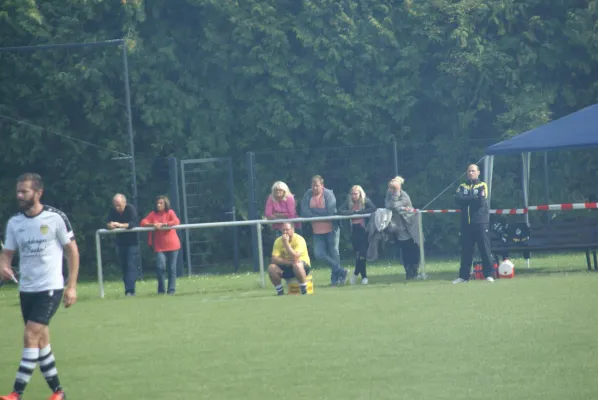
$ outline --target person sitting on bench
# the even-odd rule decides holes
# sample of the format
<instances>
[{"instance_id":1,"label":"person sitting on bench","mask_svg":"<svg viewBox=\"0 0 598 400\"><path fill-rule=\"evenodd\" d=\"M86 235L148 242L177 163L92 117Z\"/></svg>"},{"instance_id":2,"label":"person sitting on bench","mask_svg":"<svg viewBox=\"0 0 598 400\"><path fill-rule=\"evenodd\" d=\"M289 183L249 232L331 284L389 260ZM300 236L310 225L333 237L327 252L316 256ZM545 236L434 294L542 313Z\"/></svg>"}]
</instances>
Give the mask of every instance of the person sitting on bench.
<instances>
[{"instance_id":1,"label":"person sitting on bench","mask_svg":"<svg viewBox=\"0 0 598 400\"><path fill-rule=\"evenodd\" d=\"M278 295L284 295L284 291L282 283L282 279L290 279L295 277L299 281L301 293L303 295L307 294L307 285L306 278L310 271L310 260L305 239L294 231L293 225L289 223L283 223L281 228L282 235L275 240L272 252L272 261L268 268L268 272L272 283L275 287Z\"/></svg>"}]
</instances>

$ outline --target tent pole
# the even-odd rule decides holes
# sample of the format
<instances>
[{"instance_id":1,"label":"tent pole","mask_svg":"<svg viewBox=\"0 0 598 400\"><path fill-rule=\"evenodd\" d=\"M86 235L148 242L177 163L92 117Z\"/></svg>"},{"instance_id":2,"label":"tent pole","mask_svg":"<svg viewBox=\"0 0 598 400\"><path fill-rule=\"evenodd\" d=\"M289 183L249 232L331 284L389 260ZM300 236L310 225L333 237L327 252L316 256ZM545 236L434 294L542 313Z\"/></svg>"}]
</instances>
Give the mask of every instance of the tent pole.
<instances>
[{"instance_id":1,"label":"tent pole","mask_svg":"<svg viewBox=\"0 0 598 400\"><path fill-rule=\"evenodd\" d=\"M525 152L527 153L522 153L522 186L523 192L524 208L528 208L529 204L529 184L528 179L529 181L530 156L530 152ZM526 224L530 225L529 224L529 214L526 212L525 217Z\"/></svg>"},{"instance_id":2,"label":"tent pole","mask_svg":"<svg viewBox=\"0 0 598 400\"><path fill-rule=\"evenodd\" d=\"M545 204L550 204L549 191L550 188L549 183L548 162L548 153L544 152L544 175L545 197ZM551 215L548 213L544 213L545 219L547 223Z\"/></svg>"},{"instance_id":3,"label":"tent pole","mask_svg":"<svg viewBox=\"0 0 598 400\"><path fill-rule=\"evenodd\" d=\"M488 189L487 198L488 202L488 206L490 207L491 201L492 177L493 167L493 160L494 156L490 155L486 155L484 158L484 182L486 182Z\"/></svg>"}]
</instances>

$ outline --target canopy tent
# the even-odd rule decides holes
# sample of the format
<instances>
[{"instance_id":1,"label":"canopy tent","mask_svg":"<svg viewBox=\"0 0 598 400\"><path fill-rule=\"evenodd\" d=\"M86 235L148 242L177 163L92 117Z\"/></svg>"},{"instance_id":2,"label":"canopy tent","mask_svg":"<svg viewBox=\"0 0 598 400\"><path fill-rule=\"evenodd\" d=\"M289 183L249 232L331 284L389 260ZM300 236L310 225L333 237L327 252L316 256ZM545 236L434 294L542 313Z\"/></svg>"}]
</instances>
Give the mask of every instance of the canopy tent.
<instances>
[{"instance_id":1,"label":"canopy tent","mask_svg":"<svg viewBox=\"0 0 598 400\"><path fill-rule=\"evenodd\" d=\"M490 146L486 150L486 155L484 161L484 178L488 185L488 197L490 201L494 155L501 154L515 154L520 153L522 157L522 179L524 202L524 206L528 208L530 159L531 152L544 152L552 150L598 147L598 103L583 109L514 137ZM527 213L525 222L529 222Z\"/></svg>"}]
</instances>

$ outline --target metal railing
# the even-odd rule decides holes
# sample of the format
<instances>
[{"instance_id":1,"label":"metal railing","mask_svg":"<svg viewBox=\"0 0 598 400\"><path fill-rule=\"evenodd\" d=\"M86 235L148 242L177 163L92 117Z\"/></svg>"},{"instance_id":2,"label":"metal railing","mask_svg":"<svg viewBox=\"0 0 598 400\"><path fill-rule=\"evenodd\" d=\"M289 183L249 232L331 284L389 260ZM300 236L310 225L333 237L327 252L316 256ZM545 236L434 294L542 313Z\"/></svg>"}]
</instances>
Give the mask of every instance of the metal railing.
<instances>
[{"instance_id":1,"label":"metal railing","mask_svg":"<svg viewBox=\"0 0 598 400\"><path fill-rule=\"evenodd\" d=\"M260 282L262 289L265 285L264 254L262 240L262 225L268 225L280 223L310 222L319 221L344 220L358 218L370 217L373 214L358 214L354 215L339 215L322 217L267 220L262 219L258 220L234 221L189 224L185 224L173 226L168 229L184 229L211 228L220 227L249 226L255 225L257 232L257 241L259 262ZM104 298L103 270L101 250L101 235L134 232L144 232L155 231L156 229L152 227L139 227L131 229L116 229L112 230L104 229L98 229L95 234L98 280L100 291L100 297ZM419 227L420 257L420 276L426 279L423 238L422 214L419 210L415 210L417 217Z\"/></svg>"}]
</instances>

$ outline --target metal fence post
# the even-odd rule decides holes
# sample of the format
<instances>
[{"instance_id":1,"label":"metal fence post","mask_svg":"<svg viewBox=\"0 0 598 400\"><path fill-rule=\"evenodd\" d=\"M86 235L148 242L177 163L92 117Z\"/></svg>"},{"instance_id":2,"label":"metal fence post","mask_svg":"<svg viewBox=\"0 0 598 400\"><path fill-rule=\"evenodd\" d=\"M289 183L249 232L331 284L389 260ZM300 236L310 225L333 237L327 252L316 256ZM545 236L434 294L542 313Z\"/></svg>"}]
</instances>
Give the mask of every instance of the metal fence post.
<instances>
[{"instance_id":1,"label":"metal fence post","mask_svg":"<svg viewBox=\"0 0 598 400\"><path fill-rule=\"evenodd\" d=\"M125 99L127 114L127 128L129 141L131 168L132 182L132 191L133 203L138 213L139 213L137 180L136 173L135 148L134 143L134 136L132 122L132 117L130 93L129 75L128 66L127 45L126 40L122 38L122 45L123 51L122 51L124 75L125 87ZM143 263L142 258L140 255L138 258L140 277L143 280ZM137 245L140 246L139 238L137 235Z\"/></svg>"},{"instance_id":2,"label":"metal fence post","mask_svg":"<svg viewBox=\"0 0 598 400\"><path fill-rule=\"evenodd\" d=\"M257 212L255 192L255 173L254 169L255 165L255 153L251 152L246 152L246 158L248 173L248 200L249 198L248 209L249 219L253 220L257 219ZM257 230L252 230L252 252L253 256L254 272L259 271L258 240Z\"/></svg>"},{"instance_id":3,"label":"metal fence post","mask_svg":"<svg viewBox=\"0 0 598 400\"><path fill-rule=\"evenodd\" d=\"M543 156L544 168L544 177L545 199L545 204L550 204L550 188L549 184L550 184L548 168L549 169L548 157L548 153L544 152ZM551 217L554 214L550 213L544 213L543 216L546 223L550 221Z\"/></svg>"},{"instance_id":4,"label":"metal fence post","mask_svg":"<svg viewBox=\"0 0 598 400\"><path fill-rule=\"evenodd\" d=\"M259 263L260 281L261 287L264 288L265 286L265 278L264 267L263 256L262 233L262 226L259 222L257 225L256 223L256 232L258 240L258 251Z\"/></svg>"},{"instance_id":5,"label":"metal fence post","mask_svg":"<svg viewBox=\"0 0 598 400\"><path fill-rule=\"evenodd\" d=\"M103 268L101 250L101 239L100 232L96 230L95 239L96 248L97 268L98 279L100 292L100 298L104 298L105 295L103 281Z\"/></svg>"},{"instance_id":6,"label":"metal fence post","mask_svg":"<svg viewBox=\"0 0 598 400\"><path fill-rule=\"evenodd\" d=\"M168 166L169 178L169 197L171 201L171 206L175 211L177 215L181 216L180 197L179 193L178 170L178 159L175 157L168 157L167 162ZM184 271L182 254L184 250L184 248L179 252L179 256L177 258L177 276L182 276ZM181 237L181 232L177 231L177 234L182 244L186 247L186 245Z\"/></svg>"},{"instance_id":7,"label":"metal fence post","mask_svg":"<svg viewBox=\"0 0 598 400\"><path fill-rule=\"evenodd\" d=\"M427 275L425 269L425 257L424 244L423 221L422 214L421 210L417 210L417 217L419 228L419 244L420 250L419 248L420 254L420 270L419 279L427 279Z\"/></svg>"},{"instance_id":8,"label":"metal fence post","mask_svg":"<svg viewBox=\"0 0 598 400\"><path fill-rule=\"evenodd\" d=\"M236 221L236 201L234 189L234 178L233 171L232 160L230 157L228 160L228 167L229 187L231 199L231 211L232 221ZM235 272L239 271L239 257L238 234L238 229L235 225L233 228L233 259Z\"/></svg>"},{"instance_id":9,"label":"metal fence post","mask_svg":"<svg viewBox=\"0 0 598 400\"><path fill-rule=\"evenodd\" d=\"M393 145L393 152L394 172L394 176L398 176L399 174L398 158L398 154L397 147L396 138L393 137L392 139Z\"/></svg>"},{"instance_id":10,"label":"metal fence post","mask_svg":"<svg viewBox=\"0 0 598 400\"><path fill-rule=\"evenodd\" d=\"M127 128L129 139L130 156L131 164L132 186L132 191L133 203L138 211L138 198L136 174L135 149L132 122L132 116L130 95L129 74L128 68L127 45L124 38L122 44L123 48L122 57L123 55L123 63L125 87L125 98L127 114Z\"/></svg>"},{"instance_id":11,"label":"metal fence post","mask_svg":"<svg viewBox=\"0 0 598 400\"><path fill-rule=\"evenodd\" d=\"M181 170L183 206L184 220L185 224L188 224L188 214L187 207L188 209L187 200L186 186L185 167L185 160L181 160ZM185 229L185 242L187 261L188 272L188 276L191 277L192 273L191 261L190 250L190 242L189 231Z\"/></svg>"}]
</instances>

